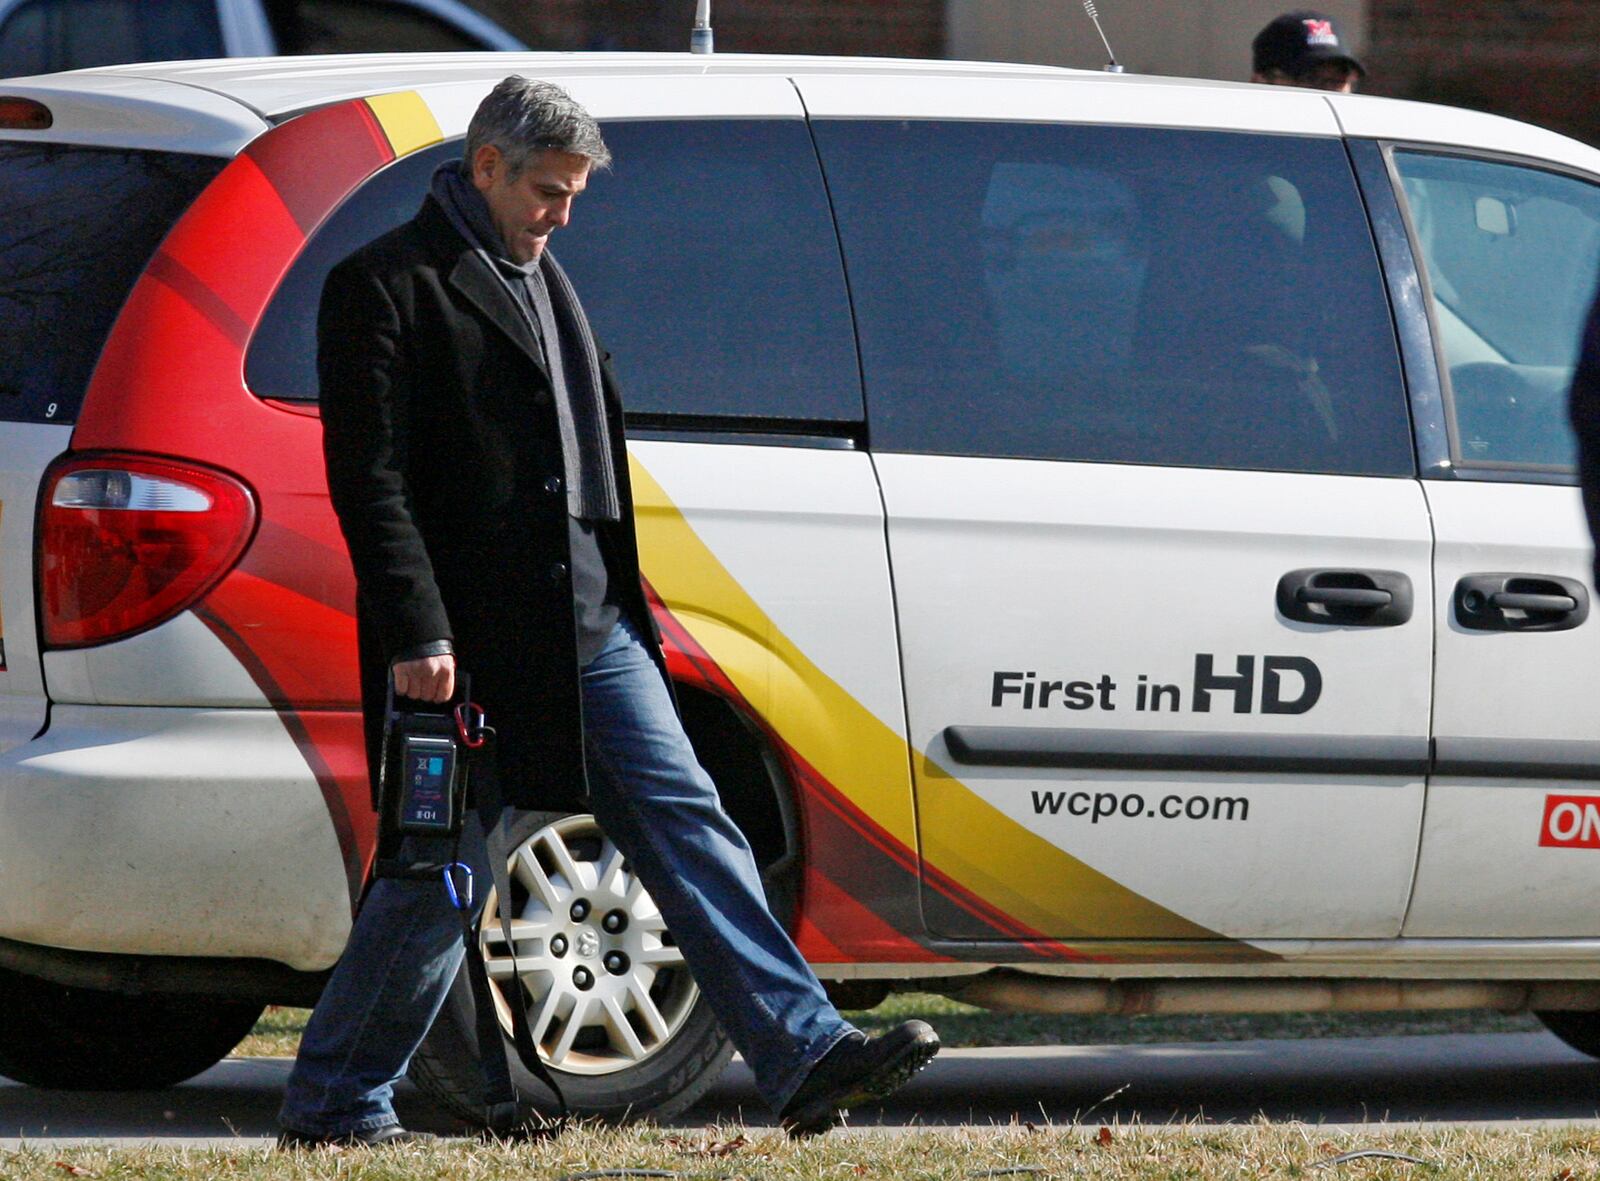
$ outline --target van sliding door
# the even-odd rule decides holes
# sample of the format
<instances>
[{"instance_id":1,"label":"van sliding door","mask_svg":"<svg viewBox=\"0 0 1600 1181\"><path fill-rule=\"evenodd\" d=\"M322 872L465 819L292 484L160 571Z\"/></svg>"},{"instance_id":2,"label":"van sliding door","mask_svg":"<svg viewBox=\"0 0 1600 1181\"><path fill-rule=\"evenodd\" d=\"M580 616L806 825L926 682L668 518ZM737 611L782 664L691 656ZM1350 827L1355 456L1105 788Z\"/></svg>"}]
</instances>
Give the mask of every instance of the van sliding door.
<instances>
[{"instance_id":1,"label":"van sliding door","mask_svg":"<svg viewBox=\"0 0 1600 1181\"><path fill-rule=\"evenodd\" d=\"M914 761L925 914L934 933L957 939L1246 940L1396 936L1410 889L1426 772L1432 637L1428 518L1415 474L1396 348L1374 249L1342 142L1329 138L965 120L882 122L816 118L813 125L836 208L858 325L875 463L884 492ZM1240 942L1202 955L1254 955Z\"/></svg>"},{"instance_id":2,"label":"van sliding door","mask_svg":"<svg viewBox=\"0 0 1600 1181\"><path fill-rule=\"evenodd\" d=\"M1567 421L1567 393L1600 259L1600 186L1573 174L1456 152L1397 148L1390 154L1421 274L1439 358L1450 465L1423 483L1436 531L1437 682L1434 721L1436 760L1406 936L1426 937L1571 937L1600 935L1596 871L1600 866L1600 725L1600 629L1594 616L1591 546L1573 470L1576 446Z\"/></svg>"}]
</instances>

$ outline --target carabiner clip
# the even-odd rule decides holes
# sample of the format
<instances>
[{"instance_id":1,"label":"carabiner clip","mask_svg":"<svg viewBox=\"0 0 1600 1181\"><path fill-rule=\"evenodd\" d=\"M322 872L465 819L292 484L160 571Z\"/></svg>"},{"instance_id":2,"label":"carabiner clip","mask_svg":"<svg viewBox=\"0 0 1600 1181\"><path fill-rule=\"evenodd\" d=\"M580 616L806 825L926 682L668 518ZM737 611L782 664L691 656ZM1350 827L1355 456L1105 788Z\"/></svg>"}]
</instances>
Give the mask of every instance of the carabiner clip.
<instances>
[{"instance_id":1,"label":"carabiner clip","mask_svg":"<svg viewBox=\"0 0 1600 1181\"><path fill-rule=\"evenodd\" d=\"M454 862L444 866L442 874L447 894L453 908L459 911L467 911L472 908L474 899L473 874L471 867L461 862ZM456 870L464 875L462 886L458 888L456 881Z\"/></svg>"},{"instance_id":2,"label":"carabiner clip","mask_svg":"<svg viewBox=\"0 0 1600 1181\"><path fill-rule=\"evenodd\" d=\"M462 743L469 749L480 749L486 741L486 716L481 706L469 701L464 701L455 707L454 716L458 735Z\"/></svg>"}]
</instances>

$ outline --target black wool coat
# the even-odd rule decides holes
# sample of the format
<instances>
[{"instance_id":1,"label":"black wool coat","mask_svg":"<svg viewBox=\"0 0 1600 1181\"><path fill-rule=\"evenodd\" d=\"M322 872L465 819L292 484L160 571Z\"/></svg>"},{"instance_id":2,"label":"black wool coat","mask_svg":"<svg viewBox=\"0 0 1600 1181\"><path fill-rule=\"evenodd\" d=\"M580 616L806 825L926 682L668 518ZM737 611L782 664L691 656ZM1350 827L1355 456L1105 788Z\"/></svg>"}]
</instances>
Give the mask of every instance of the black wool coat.
<instances>
[{"instance_id":1,"label":"black wool coat","mask_svg":"<svg viewBox=\"0 0 1600 1181\"><path fill-rule=\"evenodd\" d=\"M355 568L362 696L370 770L375 784L386 684L393 658L430 641L448 638L498 736L496 760L505 803L520 808L572 808L586 791L565 478L551 383L540 349L513 297L429 196L416 218L361 248L333 269L324 286L318 319L318 368L328 487ZM613 592L644 637L655 635L641 588L619 394L611 366L602 362L604 406L622 512L620 521L599 526ZM658 645L650 644L657 664L666 676Z\"/></svg>"}]
</instances>

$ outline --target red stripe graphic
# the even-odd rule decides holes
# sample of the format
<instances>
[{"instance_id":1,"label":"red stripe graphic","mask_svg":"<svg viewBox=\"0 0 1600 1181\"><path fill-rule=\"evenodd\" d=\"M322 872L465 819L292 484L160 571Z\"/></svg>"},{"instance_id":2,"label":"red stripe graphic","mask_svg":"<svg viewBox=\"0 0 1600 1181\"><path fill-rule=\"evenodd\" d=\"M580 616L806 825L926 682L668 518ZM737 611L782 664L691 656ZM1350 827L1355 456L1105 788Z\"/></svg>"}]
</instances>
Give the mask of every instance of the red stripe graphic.
<instances>
[{"instance_id":1,"label":"red stripe graphic","mask_svg":"<svg viewBox=\"0 0 1600 1181\"><path fill-rule=\"evenodd\" d=\"M216 327L229 342L242 351L249 340L250 326L195 275L169 254L163 251L156 254L146 269L146 275L165 284Z\"/></svg>"},{"instance_id":2,"label":"red stripe graphic","mask_svg":"<svg viewBox=\"0 0 1600 1181\"><path fill-rule=\"evenodd\" d=\"M395 158L386 136L366 103L357 101L323 108L291 121L295 134L291 137L269 133L257 139L246 150L245 155L254 161L277 189L303 236L308 236L361 180Z\"/></svg>"},{"instance_id":3,"label":"red stripe graphic","mask_svg":"<svg viewBox=\"0 0 1600 1181\"><path fill-rule=\"evenodd\" d=\"M278 408L255 397L244 385L244 355L249 336L309 234L365 179L394 156L365 102L348 102L313 112L268 131L230 162L177 223L130 297L101 355L72 441L75 449L110 448L179 455L240 474L253 487L260 509L259 531L242 563L209 594L196 613L240 661L275 708L320 788L343 857L353 903L358 897L374 837L357 690L353 578L324 483L319 419ZM196 411L195 390L205 391L205 412Z\"/></svg>"}]
</instances>

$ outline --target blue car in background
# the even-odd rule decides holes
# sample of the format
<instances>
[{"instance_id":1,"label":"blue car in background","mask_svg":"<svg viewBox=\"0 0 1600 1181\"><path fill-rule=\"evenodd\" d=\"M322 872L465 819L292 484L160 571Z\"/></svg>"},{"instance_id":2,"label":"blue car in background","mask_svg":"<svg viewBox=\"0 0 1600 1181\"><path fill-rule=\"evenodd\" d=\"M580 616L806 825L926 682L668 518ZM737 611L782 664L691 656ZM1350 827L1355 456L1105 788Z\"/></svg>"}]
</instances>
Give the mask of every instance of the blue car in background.
<instances>
[{"instance_id":1,"label":"blue car in background","mask_svg":"<svg viewBox=\"0 0 1600 1181\"><path fill-rule=\"evenodd\" d=\"M130 62L291 54L449 50L526 50L525 44L459 0L0 0L0 78Z\"/></svg>"}]
</instances>

